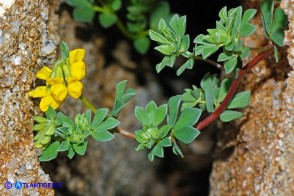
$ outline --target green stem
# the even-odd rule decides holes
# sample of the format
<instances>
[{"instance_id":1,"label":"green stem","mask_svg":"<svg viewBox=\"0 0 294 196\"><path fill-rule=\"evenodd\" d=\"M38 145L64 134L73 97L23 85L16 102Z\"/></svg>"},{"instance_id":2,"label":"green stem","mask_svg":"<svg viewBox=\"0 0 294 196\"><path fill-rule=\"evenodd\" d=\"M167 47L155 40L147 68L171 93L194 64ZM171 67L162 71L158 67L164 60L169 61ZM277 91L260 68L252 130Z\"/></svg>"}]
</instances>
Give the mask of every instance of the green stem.
<instances>
[{"instance_id":1,"label":"green stem","mask_svg":"<svg viewBox=\"0 0 294 196\"><path fill-rule=\"evenodd\" d=\"M223 67L221 65L214 61L209 59L203 59L202 57L198 56L197 56L192 57L196 60L199 60L210 64L219 69L223 70Z\"/></svg>"},{"instance_id":2,"label":"green stem","mask_svg":"<svg viewBox=\"0 0 294 196\"><path fill-rule=\"evenodd\" d=\"M117 16L117 19L116 24L118 28L122 33L125 36L129 39L133 40L137 38L144 37L148 34L149 30L147 30L140 32L136 34L133 34L128 31L127 28L120 19L114 11L110 9L106 9L102 7L98 6L93 6L93 9L97 12L109 12L107 13L113 14Z\"/></svg>"},{"instance_id":3,"label":"green stem","mask_svg":"<svg viewBox=\"0 0 294 196\"><path fill-rule=\"evenodd\" d=\"M96 108L87 100L89 99L86 99L82 94L79 99L83 102L85 106L91 110L95 115L96 112Z\"/></svg>"},{"instance_id":4,"label":"green stem","mask_svg":"<svg viewBox=\"0 0 294 196\"><path fill-rule=\"evenodd\" d=\"M97 6L93 6L94 11L99 12L103 12L106 11L102 8L104 7Z\"/></svg>"}]
</instances>

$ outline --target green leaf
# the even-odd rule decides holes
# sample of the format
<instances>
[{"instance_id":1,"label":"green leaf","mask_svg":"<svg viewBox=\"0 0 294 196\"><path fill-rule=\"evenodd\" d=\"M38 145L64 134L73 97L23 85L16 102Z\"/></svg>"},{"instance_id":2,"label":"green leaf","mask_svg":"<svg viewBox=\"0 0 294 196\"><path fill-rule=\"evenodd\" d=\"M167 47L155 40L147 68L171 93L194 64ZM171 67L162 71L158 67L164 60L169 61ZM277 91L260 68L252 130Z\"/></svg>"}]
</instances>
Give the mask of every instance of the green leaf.
<instances>
[{"instance_id":1,"label":"green leaf","mask_svg":"<svg viewBox=\"0 0 294 196\"><path fill-rule=\"evenodd\" d=\"M93 133L91 134L93 138L97 141L105 142L109 141L114 138L114 135L107 131L93 131L95 132L91 132Z\"/></svg>"},{"instance_id":2,"label":"green leaf","mask_svg":"<svg viewBox=\"0 0 294 196\"><path fill-rule=\"evenodd\" d=\"M219 46L215 45L209 45L209 46L207 45L202 51L202 55L204 59L208 58L210 56L214 53L219 49Z\"/></svg>"},{"instance_id":3,"label":"green leaf","mask_svg":"<svg viewBox=\"0 0 294 196\"><path fill-rule=\"evenodd\" d=\"M223 19L221 20L226 21L227 17L227 7L226 6L224 7L220 10L219 15L220 19Z\"/></svg>"},{"instance_id":4,"label":"green leaf","mask_svg":"<svg viewBox=\"0 0 294 196\"><path fill-rule=\"evenodd\" d=\"M75 154L75 152L72 146L71 145L68 151L67 155L69 159L72 159Z\"/></svg>"},{"instance_id":5,"label":"green leaf","mask_svg":"<svg viewBox=\"0 0 294 196\"><path fill-rule=\"evenodd\" d=\"M274 43L281 47L282 45L283 47L284 33L286 24L287 26L288 21L287 17L284 12L281 8L277 8L275 11L273 25L272 23L271 30L271 41L272 39Z\"/></svg>"},{"instance_id":6,"label":"green leaf","mask_svg":"<svg viewBox=\"0 0 294 196\"><path fill-rule=\"evenodd\" d=\"M150 125L151 123L150 121L147 113L142 107L136 106L135 109L135 115L138 120L144 125Z\"/></svg>"},{"instance_id":7,"label":"green leaf","mask_svg":"<svg viewBox=\"0 0 294 196\"><path fill-rule=\"evenodd\" d=\"M70 146L70 141L68 140L64 141L63 141L59 147L57 151L61 152L59 151L65 151L69 150Z\"/></svg>"},{"instance_id":8,"label":"green leaf","mask_svg":"<svg viewBox=\"0 0 294 196\"><path fill-rule=\"evenodd\" d=\"M154 48L154 49L160 52L165 55L172 55L172 52L173 54L176 50L174 45L161 45Z\"/></svg>"},{"instance_id":9,"label":"green leaf","mask_svg":"<svg viewBox=\"0 0 294 196\"><path fill-rule=\"evenodd\" d=\"M180 75L184 72L184 70L188 69L192 69L194 65L194 60L195 59L191 58L189 59L178 69L176 73L178 77Z\"/></svg>"},{"instance_id":10,"label":"green leaf","mask_svg":"<svg viewBox=\"0 0 294 196\"><path fill-rule=\"evenodd\" d=\"M150 40L148 38L144 37L140 38L135 39L133 43L134 43L134 48L141 54L145 54L149 48L150 44Z\"/></svg>"},{"instance_id":11,"label":"green leaf","mask_svg":"<svg viewBox=\"0 0 294 196\"><path fill-rule=\"evenodd\" d=\"M220 53L220 55L218 57L217 61L220 62L226 61L232 58L234 56L232 55L228 55L225 53Z\"/></svg>"},{"instance_id":12,"label":"green leaf","mask_svg":"<svg viewBox=\"0 0 294 196\"><path fill-rule=\"evenodd\" d=\"M227 94L228 91L231 85L232 81L232 79L225 78L222 82L221 85L219 93L217 100L218 103L221 103Z\"/></svg>"},{"instance_id":13,"label":"green leaf","mask_svg":"<svg viewBox=\"0 0 294 196\"><path fill-rule=\"evenodd\" d=\"M80 155L84 155L86 151L87 147L88 141L84 141L84 142L76 144L73 144L73 147L76 153Z\"/></svg>"},{"instance_id":14,"label":"green leaf","mask_svg":"<svg viewBox=\"0 0 294 196\"><path fill-rule=\"evenodd\" d=\"M240 26L247 24L245 23L249 23L253 18L257 11L258 10L253 9L249 9L245 11L242 18L242 25Z\"/></svg>"},{"instance_id":15,"label":"green leaf","mask_svg":"<svg viewBox=\"0 0 294 196\"><path fill-rule=\"evenodd\" d=\"M100 108L102 109L97 110L95 114L94 119L93 119L91 127L94 128L98 126L105 118L109 110L110 109L104 108Z\"/></svg>"},{"instance_id":16,"label":"green leaf","mask_svg":"<svg viewBox=\"0 0 294 196\"><path fill-rule=\"evenodd\" d=\"M170 42L163 36L157 32L153 30L149 30L149 35L151 40L164 44L170 44Z\"/></svg>"},{"instance_id":17,"label":"green leaf","mask_svg":"<svg viewBox=\"0 0 294 196\"><path fill-rule=\"evenodd\" d=\"M52 143L44 150L43 151L42 155L39 158L39 160L40 162L45 161L49 161L56 158L58 153L58 149L60 145L60 142L56 141Z\"/></svg>"},{"instance_id":18,"label":"green leaf","mask_svg":"<svg viewBox=\"0 0 294 196\"><path fill-rule=\"evenodd\" d=\"M184 127L180 129L176 129L174 132L174 136L180 141L186 144L188 144L192 142L200 133L201 132L196 129L190 126L185 126L187 127Z\"/></svg>"},{"instance_id":19,"label":"green leaf","mask_svg":"<svg viewBox=\"0 0 294 196\"><path fill-rule=\"evenodd\" d=\"M92 7L92 4L87 0L66 0L66 3L70 5L70 6L77 7L88 7L86 8Z\"/></svg>"},{"instance_id":20,"label":"green leaf","mask_svg":"<svg viewBox=\"0 0 294 196\"><path fill-rule=\"evenodd\" d=\"M174 56L165 56L162 61L162 62L156 65L156 70L158 74L163 68L165 68L166 66L170 67L173 67L174 61L175 63L176 57Z\"/></svg>"},{"instance_id":21,"label":"green leaf","mask_svg":"<svg viewBox=\"0 0 294 196\"><path fill-rule=\"evenodd\" d=\"M216 77L214 75L210 75L208 72L203 78L200 83L201 87L204 91L205 95L204 94L205 98L207 111L211 113L212 112L214 111L214 104L216 99L215 94L215 88L217 84Z\"/></svg>"},{"instance_id":22,"label":"green leaf","mask_svg":"<svg viewBox=\"0 0 294 196\"><path fill-rule=\"evenodd\" d=\"M248 91L245 91L241 92L235 95L231 101L230 102L227 108L229 109L238 108L243 108L248 106L250 101L250 97L251 93Z\"/></svg>"},{"instance_id":23,"label":"green leaf","mask_svg":"<svg viewBox=\"0 0 294 196\"><path fill-rule=\"evenodd\" d=\"M108 28L116 23L117 19L117 16L115 14L107 13L101 13L99 16L99 21L101 25L105 28Z\"/></svg>"},{"instance_id":24,"label":"green leaf","mask_svg":"<svg viewBox=\"0 0 294 196\"><path fill-rule=\"evenodd\" d=\"M234 120L243 116L243 113L235 111L229 110L225 110L220 116L220 120L224 122L228 122Z\"/></svg>"},{"instance_id":25,"label":"green leaf","mask_svg":"<svg viewBox=\"0 0 294 196\"><path fill-rule=\"evenodd\" d=\"M240 34L240 36L247 37L251 35L256 29L257 28L253 25L249 23L244 25L241 27Z\"/></svg>"},{"instance_id":26,"label":"green leaf","mask_svg":"<svg viewBox=\"0 0 294 196\"><path fill-rule=\"evenodd\" d=\"M167 124L173 127L175 125L179 109L181 100L181 96L179 95L175 96L174 96L170 98L168 102L168 106L169 114L167 118Z\"/></svg>"},{"instance_id":27,"label":"green leaf","mask_svg":"<svg viewBox=\"0 0 294 196\"><path fill-rule=\"evenodd\" d=\"M95 11L90 7L91 8L85 7L80 7L82 8L78 7L80 8L75 8L73 11L73 16L75 20L82 22L90 22L92 21L95 14Z\"/></svg>"},{"instance_id":28,"label":"green leaf","mask_svg":"<svg viewBox=\"0 0 294 196\"><path fill-rule=\"evenodd\" d=\"M171 126L167 125L162 126L159 130L160 135L161 133L160 138L163 138L167 136L171 128Z\"/></svg>"},{"instance_id":29,"label":"green leaf","mask_svg":"<svg viewBox=\"0 0 294 196\"><path fill-rule=\"evenodd\" d=\"M111 4L111 7L113 11L117 11L121 8L122 4L121 0L112 0L110 6Z\"/></svg>"},{"instance_id":30,"label":"green leaf","mask_svg":"<svg viewBox=\"0 0 294 196\"><path fill-rule=\"evenodd\" d=\"M190 43L190 39L189 35L185 35L182 40L181 45L180 51L183 52L187 52L188 48L189 50Z\"/></svg>"},{"instance_id":31,"label":"green leaf","mask_svg":"<svg viewBox=\"0 0 294 196\"><path fill-rule=\"evenodd\" d=\"M104 131L112 129L118 126L121 123L116 119L112 118L108 118L103 122L100 125L94 129L94 131Z\"/></svg>"},{"instance_id":32,"label":"green leaf","mask_svg":"<svg viewBox=\"0 0 294 196\"><path fill-rule=\"evenodd\" d=\"M250 50L249 47L243 47L242 52L240 55L240 57L244 59L245 58L249 55Z\"/></svg>"},{"instance_id":33,"label":"green leaf","mask_svg":"<svg viewBox=\"0 0 294 196\"><path fill-rule=\"evenodd\" d=\"M49 120L50 119L52 122L56 117L56 112L50 105L48 109L45 113L45 114Z\"/></svg>"},{"instance_id":34,"label":"green leaf","mask_svg":"<svg viewBox=\"0 0 294 196\"><path fill-rule=\"evenodd\" d=\"M264 26L265 31L268 36L270 33L270 29L272 25L273 18L274 2L273 0L263 0L261 4L261 7L260 7L262 14L262 19Z\"/></svg>"},{"instance_id":35,"label":"green leaf","mask_svg":"<svg viewBox=\"0 0 294 196\"><path fill-rule=\"evenodd\" d=\"M175 15L171 18L170 23L169 21L170 26L175 33L177 35L181 38L183 38L185 34L186 28L186 16L179 17L179 15L175 14L177 15Z\"/></svg>"},{"instance_id":36,"label":"green leaf","mask_svg":"<svg viewBox=\"0 0 294 196\"><path fill-rule=\"evenodd\" d=\"M155 120L155 126L159 125L165 118L167 113L167 104L163 104L165 105L161 105L158 109L156 113Z\"/></svg>"},{"instance_id":37,"label":"green leaf","mask_svg":"<svg viewBox=\"0 0 294 196\"><path fill-rule=\"evenodd\" d=\"M181 156L182 159L184 157L182 152L178 146L176 142L173 142L173 146L172 150L175 155L177 155Z\"/></svg>"},{"instance_id":38,"label":"green leaf","mask_svg":"<svg viewBox=\"0 0 294 196\"><path fill-rule=\"evenodd\" d=\"M201 109L195 108L185 108L182 112L174 127L175 130L182 129L184 127L189 126L193 126L199 119L201 115L202 111Z\"/></svg>"},{"instance_id":39,"label":"green leaf","mask_svg":"<svg viewBox=\"0 0 294 196\"><path fill-rule=\"evenodd\" d=\"M226 62L224 66L226 74L228 74L234 71L235 68L237 64L237 58L236 56L230 59L230 60Z\"/></svg>"}]
</instances>

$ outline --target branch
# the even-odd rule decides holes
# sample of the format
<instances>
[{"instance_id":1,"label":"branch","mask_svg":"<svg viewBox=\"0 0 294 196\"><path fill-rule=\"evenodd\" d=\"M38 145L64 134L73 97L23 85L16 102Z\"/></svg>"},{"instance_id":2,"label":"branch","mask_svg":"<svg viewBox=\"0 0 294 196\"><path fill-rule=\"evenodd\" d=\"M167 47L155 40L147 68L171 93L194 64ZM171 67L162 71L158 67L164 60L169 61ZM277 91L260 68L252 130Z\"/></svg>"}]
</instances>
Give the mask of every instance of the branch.
<instances>
[{"instance_id":1,"label":"branch","mask_svg":"<svg viewBox=\"0 0 294 196\"><path fill-rule=\"evenodd\" d=\"M269 55L273 52L273 45L269 44L272 46L270 48L264 51L259 54L254 58L238 72L238 78L234 80L226 96L223 101L220 105L212 114L202 121L196 125L196 129L199 130L203 129L219 117L222 113L227 107L235 93L242 77L259 62L263 59Z\"/></svg>"}]
</instances>

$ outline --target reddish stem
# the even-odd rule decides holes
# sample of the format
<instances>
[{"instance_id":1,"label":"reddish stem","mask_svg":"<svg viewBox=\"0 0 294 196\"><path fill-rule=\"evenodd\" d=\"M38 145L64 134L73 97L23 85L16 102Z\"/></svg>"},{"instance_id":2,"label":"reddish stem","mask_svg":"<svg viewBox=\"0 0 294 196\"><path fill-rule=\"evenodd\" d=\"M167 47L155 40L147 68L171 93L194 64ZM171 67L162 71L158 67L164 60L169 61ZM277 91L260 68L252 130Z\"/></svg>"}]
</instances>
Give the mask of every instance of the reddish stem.
<instances>
[{"instance_id":1,"label":"reddish stem","mask_svg":"<svg viewBox=\"0 0 294 196\"><path fill-rule=\"evenodd\" d=\"M199 130L203 129L219 117L222 113L227 107L233 96L234 96L237 89L239 83L242 77L243 76L244 76L246 72L253 68L256 64L264 58L272 53L273 49L273 47L270 48L260 53L246 65L238 71L238 78L233 81L227 94L223 101L220 105L212 114L202 121L196 125L196 129Z\"/></svg>"}]
</instances>

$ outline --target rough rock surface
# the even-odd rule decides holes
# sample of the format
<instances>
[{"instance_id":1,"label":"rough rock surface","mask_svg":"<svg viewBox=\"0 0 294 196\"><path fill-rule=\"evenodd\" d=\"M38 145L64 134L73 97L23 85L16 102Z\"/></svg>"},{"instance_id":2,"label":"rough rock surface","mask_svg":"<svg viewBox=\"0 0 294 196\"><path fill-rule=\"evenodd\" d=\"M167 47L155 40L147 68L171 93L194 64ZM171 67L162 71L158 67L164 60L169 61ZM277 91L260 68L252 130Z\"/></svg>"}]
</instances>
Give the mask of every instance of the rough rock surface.
<instances>
[{"instance_id":1,"label":"rough rock surface","mask_svg":"<svg viewBox=\"0 0 294 196\"><path fill-rule=\"evenodd\" d=\"M44 64L50 63L55 55L55 45L50 41L47 28L48 14L48 8L47 1L43 0L12 0L6 1L0 0L0 97L0 166L0 189L1 195L53 195L54 191L50 189L35 188L18 190L14 188L7 190L3 184L7 181L14 182L19 181L27 183L50 182L49 176L43 172L38 161L34 146L32 129L33 123L33 117L37 110L33 106L31 99L28 97L27 92L33 88L35 78L34 73Z\"/></svg>"},{"instance_id":2,"label":"rough rock surface","mask_svg":"<svg viewBox=\"0 0 294 196\"><path fill-rule=\"evenodd\" d=\"M252 94L250 105L245 111L245 117L238 121L237 123L225 126L218 136L217 151L217 158L213 165L213 171L210 178L211 186L210 195L294 195L294 121L294 52L294 46L293 42L294 32L294 18L293 14L294 6L294 2L284 0L281 5L285 10L289 18L290 23L285 42L289 46L288 53L289 53L287 62L287 49L281 50L280 62L277 65L271 57L258 64L246 77L243 82L242 89L251 90ZM245 43L260 46L265 44L258 31L254 39L246 40ZM258 8L261 1L245 1L246 5L256 6L253 8ZM261 27L260 22L256 24ZM259 18L254 20L259 21Z\"/></svg>"}]
</instances>

